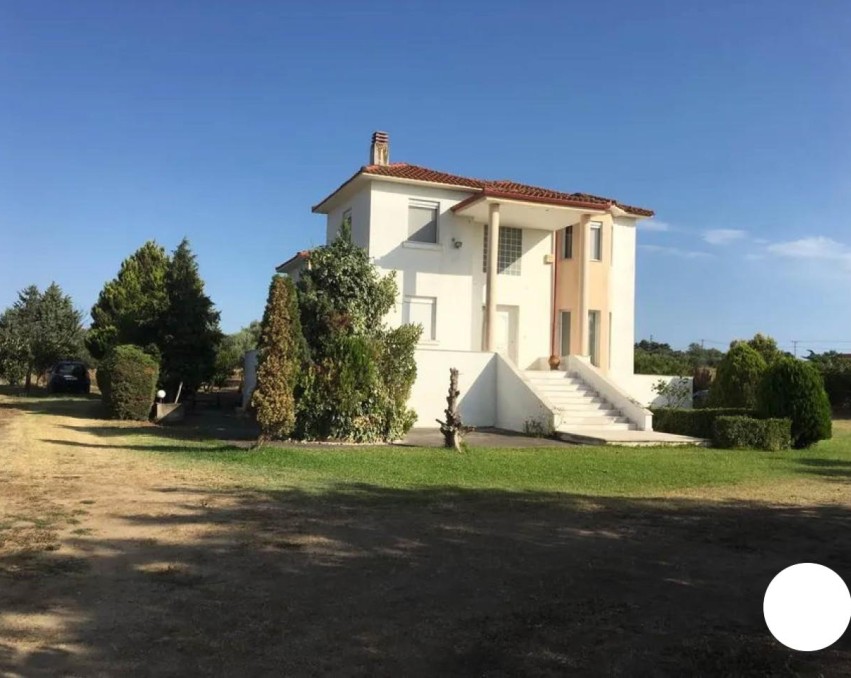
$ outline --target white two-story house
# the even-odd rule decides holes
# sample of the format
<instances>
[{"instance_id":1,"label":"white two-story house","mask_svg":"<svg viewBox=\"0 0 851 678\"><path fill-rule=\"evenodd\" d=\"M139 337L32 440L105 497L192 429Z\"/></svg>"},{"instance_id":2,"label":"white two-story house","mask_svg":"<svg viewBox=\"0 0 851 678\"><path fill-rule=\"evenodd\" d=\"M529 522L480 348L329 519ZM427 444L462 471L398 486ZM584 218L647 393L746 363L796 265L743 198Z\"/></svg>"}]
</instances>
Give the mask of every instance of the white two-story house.
<instances>
[{"instance_id":1,"label":"white two-story house","mask_svg":"<svg viewBox=\"0 0 851 678\"><path fill-rule=\"evenodd\" d=\"M420 414L418 425L432 426L443 405L450 366L459 367L462 377L462 414L473 425L495 425L519 430L533 421L591 438L602 431L649 430L651 414L632 398L636 390L633 370L636 222L653 216L653 211L593 195L557 191L509 181L473 179L406 163L390 162L389 135L377 131L372 138L369 162L313 207L313 212L326 215L326 240L334 240L343 221L350 222L353 239L382 271L396 270L400 296L388 324L421 323L424 329L417 357L419 373L411 403ZM294 277L309 260L310 252L300 252L276 269Z\"/></svg>"}]
</instances>

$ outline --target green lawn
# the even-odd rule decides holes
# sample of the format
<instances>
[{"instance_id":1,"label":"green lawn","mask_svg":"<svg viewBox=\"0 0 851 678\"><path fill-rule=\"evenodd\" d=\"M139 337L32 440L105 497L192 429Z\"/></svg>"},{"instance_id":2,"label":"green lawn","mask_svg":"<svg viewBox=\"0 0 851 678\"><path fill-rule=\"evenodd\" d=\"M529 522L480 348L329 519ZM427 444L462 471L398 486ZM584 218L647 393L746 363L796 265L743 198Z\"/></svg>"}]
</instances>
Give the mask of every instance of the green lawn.
<instances>
[{"instance_id":1,"label":"green lawn","mask_svg":"<svg viewBox=\"0 0 851 678\"><path fill-rule=\"evenodd\" d=\"M768 484L777 480L799 478L838 480L851 478L851 428L841 424L835 428L835 437L806 450L777 453L689 448L610 448L585 446L523 449L497 449L475 448L461 455L435 448L380 447L307 449L267 446L257 452L225 447L213 442L175 445L175 440L136 436L131 447L148 449L179 464L209 465L231 476L244 479L245 483L271 489L299 488L318 492L340 485L363 484L396 489L414 489L442 487L509 490L521 492L564 492L573 494L640 497L687 488L734 485L744 483Z\"/></svg>"}]
</instances>

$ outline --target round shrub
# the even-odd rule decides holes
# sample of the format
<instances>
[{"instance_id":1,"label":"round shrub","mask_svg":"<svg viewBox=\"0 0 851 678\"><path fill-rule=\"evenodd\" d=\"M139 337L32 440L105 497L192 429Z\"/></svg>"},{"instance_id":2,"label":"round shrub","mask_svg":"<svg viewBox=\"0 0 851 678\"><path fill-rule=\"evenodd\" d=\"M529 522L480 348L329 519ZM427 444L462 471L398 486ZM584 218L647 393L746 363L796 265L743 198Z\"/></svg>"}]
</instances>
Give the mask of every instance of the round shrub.
<instances>
[{"instance_id":1,"label":"round shrub","mask_svg":"<svg viewBox=\"0 0 851 678\"><path fill-rule=\"evenodd\" d=\"M739 343L731 347L717 368L715 379L710 391L710 406L715 407L742 408L753 408L757 407L759 387L767 366L765 360L760 353L746 343Z\"/></svg>"},{"instance_id":2,"label":"round shrub","mask_svg":"<svg viewBox=\"0 0 851 678\"><path fill-rule=\"evenodd\" d=\"M778 360L769 367L762 382L759 393L759 410L765 417L788 418L792 420L792 446L798 449L807 447L820 440L830 438L832 434L831 409L821 376L815 367L803 361L787 357Z\"/></svg>"},{"instance_id":3,"label":"round shrub","mask_svg":"<svg viewBox=\"0 0 851 678\"><path fill-rule=\"evenodd\" d=\"M133 345L120 345L110 350L99 369L99 382L103 391L102 398L109 416L116 419L147 420L154 402L157 381L159 374L159 367L157 361L138 347ZM100 376L100 370L104 370L104 376Z\"/></svg>"}]
</instances>

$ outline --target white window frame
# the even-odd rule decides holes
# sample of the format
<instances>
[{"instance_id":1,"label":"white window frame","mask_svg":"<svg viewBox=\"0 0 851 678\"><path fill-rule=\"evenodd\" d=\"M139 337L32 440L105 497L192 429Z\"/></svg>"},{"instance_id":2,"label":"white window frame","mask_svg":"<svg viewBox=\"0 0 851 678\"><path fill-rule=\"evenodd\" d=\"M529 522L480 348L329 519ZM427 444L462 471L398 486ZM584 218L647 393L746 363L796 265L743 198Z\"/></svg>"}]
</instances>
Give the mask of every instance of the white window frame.
<instances>
[{"instance_id":1,"label":"white window frame","mask_svg":"<svg viewBox=\"0 0 851 678\"><path fill-rule=\"evenodd\" d=\"M436 323L437 315L436 311L437 307L437 298L418 295L405 295L403 299L403 307L402 318L404 324L413 324L411 320L411 304L431 305L431 336L427 336L425 330L419 340L418 344L437 344L437 330ZM424 330L428 329L424 327Z\"/></svg>"},{"instance_id":2,"label":"white window frame","mask_svg":"<svg viewBox=\"0 0 851 678\"><path fill-rule=\"evenodd\" d=\"M410 247L422 249L441 249L440 203L436 201L424 200L412 198L408 200L408 216L411 208L429 209L434 211L435 229L435 241L433 242L410 240L410 234L407 234L403 242L406 247Z\"/></svg>"},{"instance_id":3,"label":"white window frame","mask_svg":"<svg viewBox=\"0 0 851 678\"><path fill-rule=\"evenodd\" d=\"M602 222L592 221L589 225L590 236L589 241L589 259L592 261L602 261L603 253L603 226Z\"/></svg>"}]
</instances>

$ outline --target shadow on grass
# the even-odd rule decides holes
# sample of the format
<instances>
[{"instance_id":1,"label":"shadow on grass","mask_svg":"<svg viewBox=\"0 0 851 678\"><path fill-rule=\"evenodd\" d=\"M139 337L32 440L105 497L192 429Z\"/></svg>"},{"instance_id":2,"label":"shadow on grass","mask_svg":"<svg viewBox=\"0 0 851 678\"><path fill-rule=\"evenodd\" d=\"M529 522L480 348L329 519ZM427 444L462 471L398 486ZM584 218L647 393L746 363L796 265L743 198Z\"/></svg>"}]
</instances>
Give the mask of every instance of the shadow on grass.
<instances>
[{"instance_id":1,"label":"shadow on grass","mask_svg":"<svg viewBox=\"0 0 851 678\"><path fill-rule=\"evenodd\" d=\"M851 480L851 461L835 459L827 459L802 457L795 461L804 467L803 472L808 474L822 477L827 479L840 480Z\"/></svg>"},{"instance_id":2,"label":"shadow on grass","mask_svg":"<svg viewBox=\"0 0 851 678\"><path fill-rule=\"evenodd\" d=\"M88 651L70 654L53 645L17 654L14 635L0 647L0 666L24 675L38 675L42 669L75 674L193 675L546 676L751 676L846 675L851 657L849 637L821 653L794 653L772 640L762 619L762 598L773 575L792 563L810 559L851 578L851 544L847 538L851 512L845 507L772 508L747 502L705 503L689 500L647 500L461 489L393 490L370 485L342 483L323 493L220 491L197 487L165 486L151 490L156 511L127 506L117 517L125 525L120 538L69 538L89 568L85 572L26 580L0 587L0 609L23 616L61 608L62 636L73 638Z\"/></svg>"}]
</instances>

